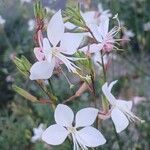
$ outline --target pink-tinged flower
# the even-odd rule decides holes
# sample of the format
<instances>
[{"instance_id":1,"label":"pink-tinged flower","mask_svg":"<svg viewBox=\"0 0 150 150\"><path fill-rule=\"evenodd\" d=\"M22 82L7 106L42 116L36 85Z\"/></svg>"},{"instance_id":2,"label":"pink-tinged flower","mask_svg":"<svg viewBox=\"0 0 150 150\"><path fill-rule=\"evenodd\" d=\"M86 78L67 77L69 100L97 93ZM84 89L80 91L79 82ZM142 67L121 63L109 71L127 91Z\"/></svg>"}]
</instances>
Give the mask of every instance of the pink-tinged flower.
<instances>
[{"instance_id":1,"label":"pink-tinged flower","mask_svg":"<svg viewBox=\"0 0 150 150\"><path fill-rule=\"evenodd\" d=\"M34 134L31 139L31 142L35 143L37 141L41 140L42 136L43 133L45 129L45 125L41 123L37 128L33 128L33 132Z\"/></svg>"},{"instance_id":2,"label":"pink-tinged flower","mask_svg":"<svg viewBox=\"0 0 150 150\"><path fill-rule=\"evenodd\" d=\"M144 121L140 119L131 112L132 105L132 101L128 101L119 99L117 99L112 95L111 90L114 85L118 81L114 81L112 82L108 85L107 81L102 87L102 90L107 99L112 107L111 108L111 119L112 119L116 129L117 134L118 133L122 131L129 125L129 121L137 121L144 122Z\"/></svg>"},{"instance_id":3,"label":"pink-tinged flower","mask_svg":"<svg viewBox=\"0 0 150 150\"><path fill-rule=\"evenodd\" d=\"M107 16L103 15L102 17L101 15L100 22L99 26L98 26L94 24L87 24L88 27L92 33L92 34L97 42L97 43L93 45L95 45L95 49L91 50L93 51L102 50L105 52L109 52L113 50L114 48L117 49L119 49L115 46L115 42L116 44L118 40L119 40L121 39L116 39L114 38L119 31L120 30L120 26L116 26L109 31L109 18Z\"/></svg>"},{"instance_id":4,"label":"pink-tinged flower","mask_svg":"<svg viewBox=\"0 0 150 150\"><path fill-rule=\"evenodd\" d=\"M97 146L105 144L106 141L102 134L96 129L95 128L91 126L94 122L98 114L98 109L92 108L85 108L78 111L74 119L74 113L68 106L61 104L59 104L56 108L54 115L56 123L57 124L52 125L46 129L42 135L42 140L51 145L59 145L63 143L67 137L71 135L73 141L74 147L73 145L73 150L79 150L80 148L83 150L87 150L89 146L90 147L97 147ZM73 125L74 120L75 120L75 125ZM88 118L87 116L88 113Z\"/></svg>"},{"instance_id":5,"label":"pink-tinged flower","mask_svg":"<svg viewBox=\"0 0 150 150\"><path fill-rule=\"evenodd\" d=\"M41 61L45 59L45 57L43 47L43 36L41 30L39 30L38 33L38 41L39 47L35 47L34 49L34 53L38 61Z\"/></svg>"},{"instance_id":6,"label":"pink-tinged flower","mask_svg":"<svg viewBox=\"0 0 150 150\"><path fill-rule=\"evenodd\" d=\"M47 79L51 77L55 66L58 64L58 61L66 65L66 66L69 71L70 72L77 73L76 69L79 68L71 61L74 61L78 59L71 57L65 55L73 55L76 51L79 46L82 39L82 35L77 33L64 33L64 25L63 20L60 9L51 19L48 25L47 30L47 34L48 38L43 38L43 40L41 40L41 36L39 34L40 47L36 49L34 49L35 54L39 61L33 64L33 65L30 70L30 79L32 80L43 79ZM44 57L44 61L43 59Z\"/></svg>"}]
</instances>

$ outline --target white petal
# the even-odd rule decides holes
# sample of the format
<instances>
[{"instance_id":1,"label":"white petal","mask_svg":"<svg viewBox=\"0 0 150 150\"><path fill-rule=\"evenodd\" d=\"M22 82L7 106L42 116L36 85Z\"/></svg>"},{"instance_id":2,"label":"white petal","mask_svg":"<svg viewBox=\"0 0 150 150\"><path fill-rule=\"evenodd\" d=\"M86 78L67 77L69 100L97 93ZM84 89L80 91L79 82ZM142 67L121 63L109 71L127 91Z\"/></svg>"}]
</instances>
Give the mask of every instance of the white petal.
<instances>
[{"instance_id":1,"label":"white petal","mask_svg":"<svg viewBox=\"0 0 150 150\"><path fill-rule=\"evenodd\" d=\"M60 44L61 52L66 54L70 55L74 54L77 50L77 49L79 46L81 42L83 37L82 34L76 33L65 33L63 36L63 37Z\"/></svg>"},{"instance_id":2,"label":"white petal","mask_svg":"<svg viewBox=\"0 0 150 150\"><path fill-rule=\"evenodd\" d=\"M76 126L75 124L76 128L79 127L89 126L93 124L98 114L98 109L92 108L83 108L85 109L81 109L81 110L77 112L75 120ZM87 116L88 114L88 118Z\"/></svg>"},{"instance_id":3,"label":"white petal","mask_svg":"<svg viewBox=\"0 0 150 150\"><path fill-rule=\"evenodd\" d=\"M99 52L102 48L103 47L102 44L91 44L91 45L83 47L83 48L78 51L81 51L85 53L89 52L90 53L95 53Z\"/></svg>"},{"instance_id":4,"label":"white petal","mask_svg":"<svg viewBox=\"0 0 150 150\"><path fill-rule=\"evenodd\" d=\"M95 147L105 144L106 140L102 134L96 129L90 126L88 127L86 127L78 131L77 130L76 136L76 140L77 138L78 142L85 146L91 147Z\"/></svg>"},{"instance_id":5,"label":"white petal","mask_svg":"<svg viewBox=\"0 0 150 150\"><path fill-rule=\"evenodd\" d=\"M49 39L53 46L56 46L60 40L61 40L64 33L64 25L61 13L61 10L60 10L54 15L53 16L50 21L47 28L47 35Z\"/></svg>"},{"instance_id":6,"label":"white petal","mask_svg":"<svg viewBox=\"0 0 150 150\"><path fill-rule=\"evenodd\" d=\"M119 80L114 80L116 81L112 81L109 85L109 87L110 93L113 87L118 81Z\"/></svg>"},{"instance_id":7,"label":"white petal","mask_svg":"<svg viewBox=\"0 0 150 150\"><path fill-rule=\"evenodd\" d=\"M123 108L124 109L131 110L132 108L133 102L132 101L122 100L120 100L120 99L116 101L117 106Z\"/></svg>"},{"instance_id":8,"label":"white petal","mask_svg":"<svg viewBox=\"0 0 150 150\"><path fill-rule=\"evenodd\" d=\"M107 82L102 86L102 90L107 99L110 103L111 105L115 105L116 103L116 99L112 94L110 90Z\"/></svg>"},{"instance_id":9,"label":"white petal","mask_svg":"<svg viewBox=\"0 0 150 150\"><path fill-rule=\"evenodd\" d=\"M81 11L81 14L83 18L86 23L95 23L96 25L96 20L95 16L96 12L94 11L90 11L83 13Z\"/></svg>"},{"instance_id":10,"label":"white petal","mask_svg":"<svg viewBox=\"0 0 150 150\"><path fill-rule=\"evenodd\" d=\"M114 108L111 113L111 117L115 126L117 134L118 133L122 131L129 125L129 121L123 112L121 112L118 108Z\"/></svg>"},{"instance_id":11,"label":"white petal","mask_svg":"<svg viewBox=\"0 0 150 150\"><path fill-rule=\"evenodd\" d=\"M59 104L60 105L56 105L58 106L56 107L54 115L56 123L63 126L68 127L72 126L72 125L74 118L74 114L72 110L67 105Z\"/></svg>"},{"instance_id":12,"label":"white petal","mask_svg":"<svg viewBox=\"0 0 150 150\"><path fill-rule=\"evenodd\" d=\"M67 22L64 24L66 28L71 30L72 29L76 28L77 27L73 24L69 22Z\"/></svg>"},{"instance_id":13,"label":"white petal","mask_svg":"<svg viewBox=\"0 0 150 150\"><path fill-rule=\"evenodd\" d=\"M51 62L52 56L52 49L50 44L47 38L44 38L43 41L43 50L45 57L48 62Z\"/></svg>"},{"instance_id":14,"label":"white petal","mask_svg":"<svg viewBox=\"0 0 150 150\"><path fill-rule=\"evenodd\" d=\"M59 125L55 124L56 125L52 125L45 130L42 135L42 140L51 145L58 145L63 143L67 137L69 133L65 128Z\"/></svg>"},{"instance_id":15,"label":"white petal","mask_svg":"<svg viewBox=\"0 0 150 150\"><path fill-rule=\"evenodd\" d=\"M41 62L37 62L33 64L30 70L30 78L31 80L46 79L50 78L52 75L55 64L52 60L52 63L48 63L47 61L39 61Z\"/></svg>"},{"instance_id":16,"label":"white petal","mask_svg":"<svg viewBox=\"0 0 150 150\"><path fill-rule=\"evenodd\" d=\"M100 24L98 28L99 29L99 33L101 33L102 37L105 38L108 32L109 26L109 18L106 16L102 16L100 19Z\"/></svg>"},{"instance_id":17,"label":"white petal","mask_svg":"<svg viewBox=\"0 0 150 150\"><path fill-rule=\"evenodd\" d=\"M101 34L98 30L98 26L94 24L87 24L87 25L91 31L93 35L98 42L102 42L102 38Z\"/></svg>"}]
</instances>

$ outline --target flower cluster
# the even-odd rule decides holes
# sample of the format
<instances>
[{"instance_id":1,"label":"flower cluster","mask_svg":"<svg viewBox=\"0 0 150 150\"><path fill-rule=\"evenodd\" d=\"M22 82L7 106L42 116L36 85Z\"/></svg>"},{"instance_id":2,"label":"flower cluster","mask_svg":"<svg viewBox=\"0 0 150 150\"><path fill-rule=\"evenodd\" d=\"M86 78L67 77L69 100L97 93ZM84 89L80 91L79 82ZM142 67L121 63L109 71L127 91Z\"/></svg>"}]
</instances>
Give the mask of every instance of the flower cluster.
<instances>
[{"instance_id":1,"label":"flower cluster","mask_svg":"<svg viewBox=\"0 0 150 150\"><path fill-rule=\"evenodd\" d=\"M82 39L82 35L78 34L68 33L64 33L65 29L64 22L63 24L63 20L60 9L52 18L47 27L47 37L43 38L41 33L40 30L38 35L39 43L39 47L36 47L34 50L35 55L38 61L34 64L33 65L30 70L30 79L32 80L43 79L47 79L51 77L53 73L54 68L58 67L61 64L65 64L69 72L77 73L77 70L78 68L72 61L78 60L71 56L72 55L77 51Z\"/></svg>"},{"instance_id":2,"label":"flower cluster","mask_svg":"<svg viewBox=\"0 0 150 150\"><path fill-rule=\"evenodd\" d=\"M113 18L119 23L109 30L109 24L111 15L108 10L103 12L101 6L99 6L99 12L92 11L84 13L79 10L75 10L70 8L66 14L71 14L67 18L63 18L61 10L60 10L54 14L48 24L46 26L46 35L44 32L45 30L40 29L37 33L38 45L34 49L34 53L37 60L32 66L29 62L25 69L28 74L29 71L29 78L37 82L41 81L40 86L43 86L44 81L52 77L54 70L59 69L64 73L62 66L65 65L68 71L77 75L84 82L75 95L70 98L67 102L72 99L81 95L86 90L88 90L95 94L94 86L95 74L91 61L93 61L98 67L102 66L104 76L102 89L103 95L102 103L103 103L102 111L96 107L98 106L84 108L78 111L75 117L71 108L66 105L58 103L54 95L53 95L47 91L46 86L42 87L48 94L49 98L54 110L54 117L56 124L50 126L45 130L43 129L43 125L41 125L36 129L34 129L34 135L31 140L33 142L40 139L51 145L61 145L67 138L73 142L73 150L77 150L81 149L86 150L90 147L93 148L105 144L106 140L98 129L99 127L93 123L97 120L103 120L111 118L114 124L117 133L119 133L125 129L132 121L145 122L131 112L132 105L132 101L116 99L111 92L112 87L116 84L117 80L108 84L106 75L108 60L107 56L114 50L118 50L118 45L121 39L117 36L121 29L120 23L116 14ZM20 90L22 95L35 102L47 103L47 100L40 100L23 90ZM90 74L81 74L82 70L78 65L79 61L85 68L90 70ZM127 39L134 36L133 32L129 31L124 33L124 38ZM64 20L70 18L73 19L66 23ZM20 63L24 60L27 61L24 57L23 60L16 60Z\"/></svg>"}]
</instances>

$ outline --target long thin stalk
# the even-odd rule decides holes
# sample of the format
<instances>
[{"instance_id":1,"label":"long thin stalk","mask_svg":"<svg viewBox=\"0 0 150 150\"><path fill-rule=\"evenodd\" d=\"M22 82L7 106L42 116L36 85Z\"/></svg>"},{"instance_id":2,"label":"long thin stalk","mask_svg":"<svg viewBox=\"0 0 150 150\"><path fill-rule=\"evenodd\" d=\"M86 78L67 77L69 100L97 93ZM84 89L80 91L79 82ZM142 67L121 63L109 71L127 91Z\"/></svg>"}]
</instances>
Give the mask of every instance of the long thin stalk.
<instances>
[{"instance_id":1,"label":"long thin stalk","mask_svg":"<svg viewBox=\"0 0 150 150\"><path fill-rule=\"evenodd\" d=\"M117 141L119 148L119 150L123 150L122 145L122 143L119 136L116 131L115 128L114 124L113 123L113 128Z\"/></svg>"},{"instance_id":2,"label":"long thin stalk","mask_svg":"<svg viewBox=\"0 0 150 150\"><path fill-rule=\"evenodd\" d=\"M51 93L50 94L47 88L42 86L37 80L36 82L46 95L49 97L51 105L54 111L56 106L54 100L55 102L54 97Z\"/></svg>"}]
</instances>

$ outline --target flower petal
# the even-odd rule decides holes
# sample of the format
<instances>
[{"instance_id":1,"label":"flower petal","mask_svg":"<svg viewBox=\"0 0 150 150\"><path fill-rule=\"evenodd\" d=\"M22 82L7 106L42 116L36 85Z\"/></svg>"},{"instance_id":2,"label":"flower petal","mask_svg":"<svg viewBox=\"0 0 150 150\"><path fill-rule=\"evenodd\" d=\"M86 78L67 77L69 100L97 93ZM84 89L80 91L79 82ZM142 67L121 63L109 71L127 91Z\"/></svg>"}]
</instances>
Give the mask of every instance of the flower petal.
<instances>
[{"instance_id":1,"label":"flower petal","mask_svg":"<svg viewBox=\"0 0 150 150\"><path fill-rule=\"evenodd\" d=\"M64 24L66 28L71 30L77 27L73 24L69 22L67 22Z\"/></svg>"},{"instance_id":2,"label":"flower petal","mask_svg":"<svg viewBox=\"0 0 150 150\"><path fill-rule=\"evenodd\" d=\"M114 80L116 81L112 81L109 85L109 87L110 93L113 87L118 81L119 80Z\"/></svg>"},{"instance_id":3,"label":"flower petal","mask_svg":"<svg viewBox=\"0 0 150 150\"><path fill-rule=\"evenodd\" d=\"M53 125L52 125L45 130L42 135L42 140L51 145L58 145L63 143L67 137L69 133L65 128L57 124Z\"/></svg>"},{"instance_id":4,"label":"flower petal","mask_svg":"<svg viewBox=\"0 0 150 150\"><path fill-rule=\"evenodd\" d=\"M108 32L109 26L109 17L102 15L104 16L101 16L100 20L100 24L98 28L99 32L100 34L101 32L102 37L105 38Z\"/></svg>"},{"instance_id":5,"label":"flower petal","mask_svg":"<svg viewBox=\"0 0 150 150\"><path fill-rule=\"evenodd\" d=\"M52 60L52 63L48 63L47 61L39 61L41 62L37 62L33 64L30 70L30 78L31 80L46 79L50 78L52 75L55 64Z\"/></svg>"},{"instance_id":6,"label":"flower petal","mask_svg":"<svg viewBox=\"0 0 150 150\"><path fill-rule=\"evenodd\" d=\"M55 15L54 14L50 21L47 28L47 35L50 41L54 47L55 47L62 38L64 33L64 28L65 30L63 20L62 18L61 11L60 9Z\"/></svg>"},{"instance_id":7,"label":"flower petal","mask_svg":"<svg viewBox=\"0 0 150 150\"><path fill-rule=\"evenodd\" d=\"M72 126L72 125L74 118L74 114L72 110L67 105L59 104L60 105L56 105L58 106L56 107L54 115L56 123L63 126L68 127Z\"/></svg>"},{"instance_id":8,"label":"flower petal","mask_svg":"<svg viewBox=\"0 0 150 150\"><path fill-rule=\"evenodd\" d=\"M127 108L127 110L131 110L132 108L133 102L131 101L124 100L118 99L116 102L117 106L118 106L126 110Z\"/></svg>"},{"instance_id":9,"label":"flower petal","mask_svg":"<svg viewBox=\"0 0 150 150\"><path fill-rule=\"evenodd\" d=\"M110 103L111 105L115 105L116 103L116 99L112 94L110 90L110 86L109 88L107 81L102 87L102 90L104 94Z\"/></svg>"},{"instance_id":10,"label":"flower petal","mask_svg":"<svg viewBox=\"0 0 150 150\"><path fill-rule=\"evenodd\" d=\"M52 49L48 39L46 38L44 38L43 41L43 52L47 61L51 63L52 57Z\"/></svg>"},{"instance_id":11,"label":"flower petal","mask_svg":"<svg viewBox=\"0 0 150 150\"><path fill-rule=\"evenodd\" d=\"M60 44L61 52L66 54L70 55L74 54L77 50L77 49L79 46L81 42L83 37L82 34L76 33L64 33L63 37Z\"/></svg>"},{"instance_id":12,"label":"flower petal","mask_svg":"<svg viewBox=\"0 0 150 150\"><path fill-rule=\"evenodd\" d=\"M106 140L102 134L96 129L90 126L88 127L86 127L76 132L76 138L78 142L85 146L91 147L95 147L105 144Z\"/></svg>"},{"instance_id":13,"label":"flower petal","mask_svg":"<svg viewBox=\"0 0 150 150\"><path fill-rule=\"evenodd\" d=\"M98 42L102 42L102 38L101 34L98 30L98 26L94 24L87 24L88 27L91 31L93 35Z\"/></svg>"},{"instance_id":14,"label":"flower petal","mask_svg":"<svg viewBox=\"0 0 150 150\"><path fill-rule=\"evenodd\" d=\"M102 49L103 45L100 43L101 44L92 44L88 46L86 46L79 50L80 51L84 52L85 53L89 53L87 52L92 53L96 53L100 51Z\"/></svg>"},{"instance_id":15,"label":"flower petal","mask_svg":"<svg viewBox=\"0 0 150 150\"><path fill-rule=\"evenodd\" d=\"M129 121L123 112L121 112L118 108L114 108L111 113L111 117L115 126L117 134L118 133L122 131L129 125Z\"/></svg>"},{"instance_id":16,"label":"flower petal","mask_svg":"<svg viewBox=\"0 0 150 150\"><path fill-rule=\"evenodd\" d=\"M35 47L34 49L34 53L38 61L42 61L44 58L44 53L43 53L41 48L39 47Z\"/></svg>"},{"instance_id":17,"label":"flower petal","mask_svg":"<svg viewBox=\"0 0 150 150\"><path fill-rule=\"evenodd\" d=\"M85 109L81 109L81 110L77 112L75 119L75 123L76 123L75 127L77 128L80 127L89 126L93 124L98 114L98 109L92 108L83 108ZM88 113L88 118L87 116Z\"/></svg>"},{"instance_id":18,"label":"flower petal","mask_svg":"<svg viewBox=\"0 0 150 150\"><path fill-rule=\"evenodd\" d=\"M96 12L94 11L90 11L83 13L81 11L81 14L83 18L86 23L90 23L97 24L98 21L96 20L100 19L95 17L96 16Z\"/></svg>"}]
</instances>

